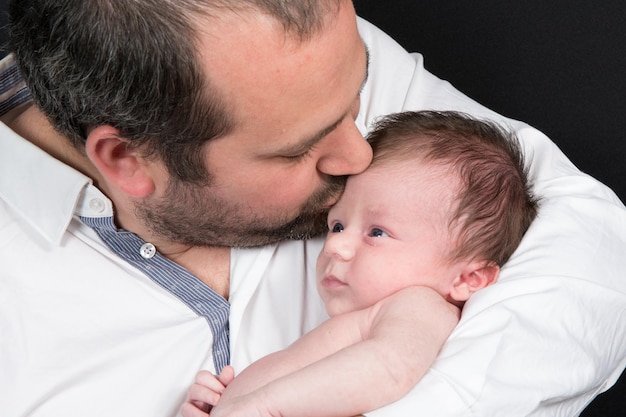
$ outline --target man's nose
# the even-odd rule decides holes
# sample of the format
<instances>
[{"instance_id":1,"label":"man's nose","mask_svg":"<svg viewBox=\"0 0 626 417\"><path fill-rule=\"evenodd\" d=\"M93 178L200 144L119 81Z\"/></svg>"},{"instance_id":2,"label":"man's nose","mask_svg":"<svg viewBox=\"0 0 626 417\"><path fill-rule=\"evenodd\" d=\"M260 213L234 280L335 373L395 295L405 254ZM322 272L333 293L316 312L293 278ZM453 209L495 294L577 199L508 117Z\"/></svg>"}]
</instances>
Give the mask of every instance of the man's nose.
<instances>
[{"instance_id":1,"label":"man's nose","mask_svg":"<svg viewBox=\"0 0 626 417\"><path fill-rule=\"evenodd\" d=\"M372 151L371 147L363 137L352 119L342 122L327 138L327 148L325 154L318 160L317 167L319 171L328 175L336 176L340 176L356 174L363 172L370 164L372 157Z\"/></svg>"}]
</instances>

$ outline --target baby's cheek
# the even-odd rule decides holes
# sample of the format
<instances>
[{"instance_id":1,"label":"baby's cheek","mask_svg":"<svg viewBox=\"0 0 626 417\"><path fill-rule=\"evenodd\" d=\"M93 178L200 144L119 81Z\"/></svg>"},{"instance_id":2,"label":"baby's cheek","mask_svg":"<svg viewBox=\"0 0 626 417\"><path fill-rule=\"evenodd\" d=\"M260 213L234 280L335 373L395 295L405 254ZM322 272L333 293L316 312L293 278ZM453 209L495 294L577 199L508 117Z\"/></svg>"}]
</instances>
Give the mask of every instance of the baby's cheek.
<instances>
[{"instance_id":1,"label":"baby's cheek","mask_svg":"<svg viewBox=\"0 0 626 417\"><path fill-rule=\"evenodd\" d=\"M321 274L324 270L328 263L328 256L322 251L318 256L316 264L316 274L318 279L319 279Z\"/></svg>"}]
</instances>

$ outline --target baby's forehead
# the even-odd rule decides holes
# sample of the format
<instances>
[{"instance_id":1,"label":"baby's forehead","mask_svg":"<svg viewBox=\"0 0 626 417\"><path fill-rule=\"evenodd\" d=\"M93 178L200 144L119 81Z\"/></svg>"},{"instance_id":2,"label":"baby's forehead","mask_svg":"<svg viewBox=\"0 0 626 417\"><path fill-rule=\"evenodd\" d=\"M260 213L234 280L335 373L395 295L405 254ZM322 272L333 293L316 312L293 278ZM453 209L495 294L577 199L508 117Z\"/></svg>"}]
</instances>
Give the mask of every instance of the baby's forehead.
<instances>
[{"instance_id":1,"label":"baby's forehead","mask_svg":"<svg viewBox=\"0 0 626 417\"><path fill-rule=\"evenodd\" d=\"M423 199L428 199L433 208L444 214L451 216L460 194L462 183L460 175L452 164L440 161L426 160L422 158L410 158L406 157L381 160L371 166L366 170L365 181L370 177L373 181L385 183L395 193L402 194L405 198L412 199L417 203L423 204Z\"/></svg>"},{"instance_id":2,"label":"baby's forehead","mask_svg":"<svg viewBox=\"0 0 626 417\"><path fill-rule=\"evenodd\" d=\"M389 176L390 179L402 177L418 177L425 181L429 181L441 183L458 183L460 176L452 161L445 160L426 158L418 154L406 154L402 155L386 156L380 159L374 159L367 170L381 176Z\"/></svg>"}]
</instances>

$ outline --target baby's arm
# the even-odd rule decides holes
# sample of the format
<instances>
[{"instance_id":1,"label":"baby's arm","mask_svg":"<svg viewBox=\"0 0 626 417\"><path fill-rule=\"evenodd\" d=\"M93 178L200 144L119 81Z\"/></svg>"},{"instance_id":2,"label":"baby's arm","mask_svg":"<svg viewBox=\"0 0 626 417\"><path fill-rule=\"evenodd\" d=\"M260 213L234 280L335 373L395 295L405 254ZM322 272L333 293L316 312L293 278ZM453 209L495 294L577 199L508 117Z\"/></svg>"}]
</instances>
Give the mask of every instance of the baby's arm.
<instances>
[{"instance_id":1,"label":"baby's arm","mask_svg":"<svg viewBox=\"0 0 626 417\"><path fill-rule=\"evenodd\" d=\"M397 400L415 385L434 361L441 347L459 319L459 310L447 302L433 290L423 287L412 287L399 292L368 309L333 317L286 349L255 362L231 383L211 416L276 416L281 415L350 416L368 411Z\"/></svg>"},{"instance_id":2,"label":"baby's arm","mask_svg":"<svg viewBox=\"0 0 626 417\"><path fill-rule=\"evenodd\" d=\"M249 366L232 383L230 380L222 385L216 376L207 371L200 371L197 376L195 382L190 388L185 402L181 408L182 417L202 417L207 416L209 410L224 398L226 403L232 399L254 391L268 383L285 375L298 370L311 363L322 359L345 347L361 341L362 337L361 327L365 324L361 323L366 317L365 310L346 314L328 320L300 338L285 350L275 352L256 361ZM253 416L252 410L260 409L260 404L254 404L251 400L245 408L240 408L241 415ZM230 415L221 408L223 414L216 410L213 415ZM228 384L228 390L224 394L224 388ZM225 369L233 370L230 366Z\"/></svg>"}]
</instances>

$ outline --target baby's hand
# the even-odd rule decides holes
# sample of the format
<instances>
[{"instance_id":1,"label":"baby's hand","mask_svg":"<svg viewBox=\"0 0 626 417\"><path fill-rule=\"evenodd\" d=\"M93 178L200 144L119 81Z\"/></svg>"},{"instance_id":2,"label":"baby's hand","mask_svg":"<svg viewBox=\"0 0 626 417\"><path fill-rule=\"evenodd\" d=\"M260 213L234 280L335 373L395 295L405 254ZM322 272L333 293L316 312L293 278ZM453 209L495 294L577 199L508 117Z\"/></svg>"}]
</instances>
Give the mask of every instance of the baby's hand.
<instances>
[{"instance_id":1,"label":"baby's hand","mask_svg":"<svg viewBox=\"0 0 626 417\"><path fill-rule=\"evenodd\" d=\"M211 410L219 401L226 387L234 378L234 369L230 366L225 366L219 376L216 376L207 371L200 371L196 376L195 381L188 391L185 403L180 408L180 412L183 417L208 417Z\"/></svg>"},{"instance_id":2,"label":"baby's hand","mask_svg":"<svg viewBox=\"0 0 626 417\"><path fill-rule=\"evenodd\" d=\"M272 410L268 405L264 392L260 390L241 396L226 398L217 405L217 407L213 408L210 414L210 417L269 417L282 415L276 410Z\"/></svg>"}]
</instances>

